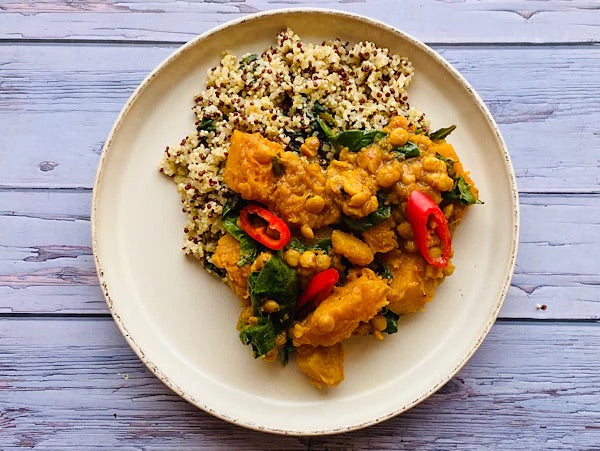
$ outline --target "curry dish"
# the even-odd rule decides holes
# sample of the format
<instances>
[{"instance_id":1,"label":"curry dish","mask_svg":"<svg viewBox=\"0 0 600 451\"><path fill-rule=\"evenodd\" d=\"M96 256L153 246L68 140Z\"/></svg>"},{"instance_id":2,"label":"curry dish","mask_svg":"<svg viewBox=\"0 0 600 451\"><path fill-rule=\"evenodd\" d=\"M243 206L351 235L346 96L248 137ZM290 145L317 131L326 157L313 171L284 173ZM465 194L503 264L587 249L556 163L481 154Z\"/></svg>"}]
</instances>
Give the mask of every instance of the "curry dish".
<instances>
[{"instance_id":1,"label":"curry dish","mask_svg":"<svg viewBox=\"0 0 600 451\"><path fill-rule=\"evenodd\" d=\"M286 363L293 357L299 370L317 387L334 387L344 379L344 341L356 335L373 336L374 342L398 331L400 316L423 311L438 285L454 271L452 236L469 205L480 203L475 185L446 138L455 130L455 125L432 131L424 114L408 104L407 88L415 72L409 60L367 41L353 44L337 40L316 44L303 41L289 28L279 33L275 44L260 54L248 54L240 59L226 52L218 65L208 70L206 89L194 97L195 131L175 146L167 147L158 170L175 181L186 218L182 251L202 261L206 270L227 282L243 306L236 326L241 342L250 347L256 359Z\"/></svg>"},{"instance_id":2,"label":"curry dish","mask_svg":"<svg viewBox=\"0 0 600 451\"><path fill-rule=\"evenodd\" d=\"M258 214L250 214L249 226L238 220L232 223L244 230L260 231L277 241L281 234L261 211L267 211L290 228L289 240L276 250L265 245L252 261L245 261L242 246L235 233L223 235L211 260L217 267L226 270L229 284L242 301L244 307L238 323L244 341L252 346L256 355L266 360L287 359L287 354L294 348L297 366L317 386L335 386L343 380L343 341L356 334L372 334L378 339L397 330L398 316L420 311L433 298L435 287L454 271L451 263L429 264L419 251L407 212L408 199L414 191L425 194L437 208L439 204L450 233L454 231L470 201L476 199L477 191L450 144L417 132L404 117L394 117L374 142L359 149L341 148L338 157L323 168L317 160L318 137L305 143L297 154L258 135L234 131L224 173L224 179L228 186L240 196L226 214L235 217L244 205L258 205ZM300 305L300 300L318 276L327 271L337 274L337 279L316 287L316 294ZM445 250L438 235L432 234L426 243L430 259L441 258ZM458 179L468 187L465 202L456 186Z\"/></svg>"}]
</instances>

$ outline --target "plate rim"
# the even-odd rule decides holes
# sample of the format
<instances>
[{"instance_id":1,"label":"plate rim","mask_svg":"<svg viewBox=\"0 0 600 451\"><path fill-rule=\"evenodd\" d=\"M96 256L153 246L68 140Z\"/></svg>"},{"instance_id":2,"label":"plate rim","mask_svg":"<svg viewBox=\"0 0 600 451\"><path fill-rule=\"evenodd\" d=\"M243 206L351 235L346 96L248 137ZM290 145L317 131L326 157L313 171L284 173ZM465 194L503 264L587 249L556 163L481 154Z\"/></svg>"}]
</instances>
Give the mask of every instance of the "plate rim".
<instances>
[{"instance_id":1,"label":"plate rim","mask_svg":"<svg viewBox=\"0 0 600 451\"><path fill-rule=\"evenodd\" d=\"M250 14L228 21L193 38L176 49L150 72L136 88L123 106L114 123L103 146L97 168L93 187L90 219L92 248L99 284L111 315L119 330L137 356L152 373L171 390L188 402L205 412L229 423L253 430L281 435L302 436L313 436L337 434L361 429L385 421L402 413L423 402L453 378L470 359L486 338L495 322L506 297L514 271L519 244L520 220L520 205L515 173L506 144L498 127L489 110L479 95L459 71L425 43L409 34L393 26L360 14L326 8L300 7L298 8L282 8ZM145 354L142 348L129 333L126 326L120 316L118 308L112 300L100 257L96 219L99 193L107 155L111 148L113 140L121 127L132 106L143 93L152 80L174 60L209 36L231 27L267 16L298 14L303 13L320 13L331 16L339 16L360 21L396 34L407 40L449 71L474 100L494 135L502 153L511 191L513 207L512 216L512 239L509 259L505 268L502 288L496 297L495 307L481 330L477 339L453 369L428 391L421 394L415 399L379 417L348 426L326 429L313 429L300 432L287 429L279 429L244 421L228 416L209 406L184 391L158 368Z\"/></svg>"}]
</instances>

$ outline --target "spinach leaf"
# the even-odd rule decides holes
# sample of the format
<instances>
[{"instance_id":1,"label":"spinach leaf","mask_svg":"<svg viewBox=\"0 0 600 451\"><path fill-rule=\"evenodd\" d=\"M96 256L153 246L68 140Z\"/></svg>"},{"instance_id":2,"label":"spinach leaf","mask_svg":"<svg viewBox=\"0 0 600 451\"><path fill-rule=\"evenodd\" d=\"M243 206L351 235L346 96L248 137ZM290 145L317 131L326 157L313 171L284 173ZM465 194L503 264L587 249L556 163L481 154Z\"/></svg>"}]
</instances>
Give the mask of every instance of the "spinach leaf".
<instances>
[{"instance_id":1,"label":"spinach leaf","mask_svg":"<svg viewBox=\"0 0 600 451\"><path fill-rule=\"evenodd\" d=\"M283 175L285 172L285 168L281 162L281 161L278 156L274 156L272 160L272 171L275 176L275 177L279 177Z\"/></svg>"},{"instance_id":2,"label":"spinach leaf","mask_svg":"<svg viewBox=\"0 0 600 451\"><path fill-rule=\"evenodd\" d=\"M457 176L454 167L455 162L451 159L444 156L436 152L436 157L446 163L448 176L450 176L454 181L454 185L451 191L442 192L442 198L447 201L451 202L458 201L464 205L479 204L484 203L478 199L471 191L471 187L466 181L463 176Z\"/></svg>"},{"instance_id":3,"label":"spinach leaf","mask_svg":"<svg viewBox=\"0 0 600 451\"><path fill-rule=\"evenodd\" d=\"M295 271L285 264L281 258L277 256L272 256L264 265L261 271L252 273L248 279L248 289L256 312L260 301L265 298L273 299L279 303L281 308L280 313L290 312L295 302L298 292L298 281Z\"/></svg>"},{"instance_id":4,"label":"spinach leaf","mask_svg":"<svg viewBox=\"0 0 600 451\"><path fill-rule=\"evenodd\" d=\"M261 300L262 300L260 296L254 294L255 287L257 279L260 273L258 270L254 272L250 273L247 279L247 288L250 296L254 314L258 314L259 312Z\"/></svg>"},{"instance_id":5,"label":"spinach leaf","mask_svg":"<svg viewBox=\"0 0 600 451\"><path fill-rule=\"evenodd\" d=\"M440 140L446 138L450 133L456 129L456 125L452 125L449 127L445 128L441 128L429 134L429 138L432 140Z\"/></svg>"},{"instance_id":6,"label":"spinach leaf","mask_svg":"<svg viewBox=\"0 0 600 451\"><path fill-rule=\"evenodd\" d=\"M327 238L319 241L312 245L307 245L299 239L295 238L288 243L287 246L288 249L292 249L302 253L308 250L320 250L325 253L329 253L332 248L332 242L330 238Z\"/></svg>"},{"instance_id":7,"label":"spinach leaf","mask_svg":"<svg viewBox=\"0 0 600 451\"><path fill-rule=\"evenodd\" d=\"M318 124L325 136L328 141L333 145L336 143L338 135L330 129L330 128L325 121L325 120L320 117L317 117L316 120Z\"/></svg>"},{"instance_id":8,"label":"spinach leaf","mask_svg":"<svg viewBox=\"0 0 600 451\"><path fill-rule=\"evenodd\" d=\"M313 111L315 115L316 121L326 139L330 142L330 144L339 150L346 147L352 152L357 152L383 137L387 136L387 133L377 130L348 130L335 133L329 126L334 122L332 117L327 113L321 112L317 114L314 106ZM323 108L317 103L319 107Z\"/></svg>"},{"instance_id":9,"label":"spinach leaf","mask_svg":"<svg viewBox=\"0 0 600 451\"><path fill-rule=\"evenodd\" d=\"M241 253L242 255L240 259L237 263L238 267L245 266L243 265L251 264L255 261L258 256L259 252L257 248L251 248L243 244L245 243L241 243Z\"/></svg>"},{"instance_id":10,"label":"spinach leaf","mask_svg":"<svg viewBox=\"0 0 600 451\"><path fill-rule=\"evenodd\" d=\"M290 131L286 131L284 134L290 138L290 142L287 146L291 151L295 152L299 152L300 147L307 136L305 133Z\"/></svg>"},{"instance_id":11,"label":"spinach leaf","mask_svg":"<svg viewBox=\"0 0 600 451\"><path fill-rule=\"evenodd\" d=\"M232 214L228 214L223 216L221 221L226 231L232 235L240 243L241 257L237 264L240 267L246 264L251 263L255 260L259 252L259 244L245 233L237 224L238 216Z\"/></svg>"},{"instance_id":12,"label":"spinach leaf","mask_svg":"<svg viewBox=\"0 0 600 451\"><path fill-rule=\"evenodd\" d=\"M317 101L315 101L313 105L313 110L312 108L313 115L314 117L318 117L321 113L325 113L327 112L326 108Z\"/></svg>"},{"instance_id":13,"label":"spinach leaf","mask_svg":"<svg viewBox=\"0 0 600 451\"><path fill-rule=\"evenodd\" d=\"M392 149L392 152L396 153L400 155L404 158L418 157L421 154L417 145L411 142L408 142L402 146L396 147Z\"/></svg>"},{"instance_id":14,"label":"spinach leaf","mask_svg":"<svg viewBox=\"0 0 600 451\"><path fill-rule=\"evenodd\" d=\"M382 262L383 275L382 273L383 278L384 278L389 280L393 278L393 274L388 264L384 262Z\"/></svg>"},{"instance_id":15,"label":"spinach leaf","mask_svg":"<svg viewBox=\"0 0 600 451\"><path fill-rule=\"evenodd\" d=\"M205 260L203 264L204 268L209 272L211 272L218 276L220 278L225 278L227 274L225 269L220 268L216 267L211 261L207 260Z\"/></svg>"},{"instance_id":16,"label":"spinach leaf","mask_svg":"<svg viewBox=\"0 0 600 451\"><path fill-rule=\"evenodd\" d=\"M347 147L350 152L358 152L363 148L368 146L377 140L387 136L387 133L377 130L346 130L348 131L343 131L338 134L335 141L336 146L342 148Z\"/></svg>"},{"instance_id":17,"label":"spinach leaf","mask_svg":"<svg viewBox=\"0 0 600 451\"><path fill-rule=\"evenodd\" d=\"M204 119L197 125L196 130L199 131L203 130L208 131L215 131L216 129L214 125L214 121L211 119Z\"/></svg>"},{"instance_id":18,"label":"spinach leaf","mask_svg":"<svg viewBox=\"0 0 600 451\"><path fill-rule=\"evenodd\" d=\"M283 365L285 365L288 363L289 357L294 351L295 347L294 348L292 340L288 340L285 345L281 348L279 349L277 358L279 362Z\"/></svg>"},{"instance_id":19,"label":"spinach leaf","mask_svg":"<svg viewBox=\"0 0 600 451\"><path fill-rule=\"evenodd\" d=\"M454 161L451 159L440 154L441 153L436 153L435 157L443 161L448 165L450 164L454 165Z\"/></svg>"},{"instance_id":20,"label":"spinach leaf","mask_svg":"<svg viewBox=\"0 0 600 451\"><path fill-rule=\"evenodd\" d=\"M324 128L330 132L331 132L327 122L331 116L330 115L326 115L327 111L325 107L318 102L314 102L313 106L309 114L312 118L311 128L313 128L308 135L312 135L316 130L318 139L322 142L329 141L331 135L327 136L324 131Z\"/></svg>"},{"instance_id":21,"label":"spinach leaf","mask_svg":"<svg viewBox=\"0 0 600 451\"><path fill-rule=\"evenodd\" d=\"M454 165L455 163L453 160L438 153L436 153L436 157L446 163L448 176L454 179L456 174L455 173Z\"/></svg>"},{"instance_id":22,"label":"spinach leaf","mask_svg":"<svg viewBox=\"0 0 600 451\"><path fill-rule=\"evenodd\" d=\"M459 176L455 181L453 189L442 193L442 199L449 201L458 201L464 205L479 204L484 203L478 199L471 191L470 186L462 176Z\"/></svg>"},{"instance_id":23,"label":"spinach leaf","mask_svg":"<svg viewBox=\"0 0 600 451\"><path fill-rule=\"evenodd\" d=\"M385 279L389 280L393 278L393 274L388 264L382 261L376 259L371 263L367 267Z\"/></svg>"},{"instance_id":24,"label":"spinach leaf","mask_svg":"<svg viewBox=\"0 0 600 451\"><path fill-rule=\"evenodd\" d=\"M247 325L242 328L240 332L240 339L244 345L251 344L255 358L263 357L276 346L276 334L274 325L269 317L260 317L256 325Z\"/></svg>"},{"instance_id":25,"label":"spinach leaf","mask_svg":"<svg viewBox=\"0 0 600 451\"><path fill-rule=\"evenodd\" d=\"M290 249L295 250L301 253L305 252L308 249L306 245L299 239L296 238L292 240L287 244L287 248Z\"/></svg>"},{"instance_id":26,"label":"spinach leaf","mask_svg":"<svg viewBox=\"0 0 600 451\"><path fill-rule=\"evenodd\" d=\"M309 247L309 250L320 250L324 252L324 253L328 253L331 251L332 247L332 239L328 238L319 241L313 245Z\"/></svg>"},{"instance_id":27,"label":"spinach leaf","mask_svg":"<svg viewBox=\"0 0 600 451\"><path fill-rule=\"evenodd\" d=\"M342 217L342 224L353 231L363 232L382 222L391 216L391 207L387 205L380 199L378 208L374 212L363 218L357 219L346 216Z\"/></svg>"},{"instance_id":28,"label":"spinach leaf","mask_svg":"<svg viewBox=\"0 0 600 451\"><path fill-rule=\"evenodd\" d=\"M258 59L258 55L256 54L250 54L242 59L240 62L239 67L241 68L245 65L250 63Z\"/></svg>"},{"instance_id":29,"label":"spinach leaf","mask_svg":"<svg viewBox=\"0 0 600 451\"><path fill-rule=\"evenodd\" d=\"M222 215L222 217L228 216L231 213L235 210L236 210L240 201L240 196L237 194L227 200L223 208Z\"/></svg>"},{"instance_id":30,"label":"spinach leaf","mask_svg":"<svg viewBox=\"0 0 600 451\"><path fill-rule=\"evenodd\" d=\"M387 322L387 328L383 331L389 334L397 333L398 329L398 323L399 315L385 308L379 313L386 318Z\"/></svg>"}]
</instances>

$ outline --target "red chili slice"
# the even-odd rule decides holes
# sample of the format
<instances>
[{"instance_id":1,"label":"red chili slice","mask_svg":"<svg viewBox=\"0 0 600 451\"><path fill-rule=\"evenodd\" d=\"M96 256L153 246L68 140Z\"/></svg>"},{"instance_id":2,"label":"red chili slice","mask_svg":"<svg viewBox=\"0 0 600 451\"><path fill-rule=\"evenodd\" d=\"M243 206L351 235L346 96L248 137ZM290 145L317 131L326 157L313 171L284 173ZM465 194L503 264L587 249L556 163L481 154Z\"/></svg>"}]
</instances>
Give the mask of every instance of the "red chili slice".
<instances>
[{"instance_id":1,"label":"red chili slice","mask_svg":"<svg viewBox=\"0 0 600 451\"><path fill-rule=\"evenodd\" d=\"M290 229L283 220L268 210L255 204L249 204L242 209L240 213L240 226L250 237L273 250L278 250L283 248L289 241L291 237ZM252 219L251 215L256 217Z\"/></svg>"},{"instance_id":2,"label":"red chili slice","mask_svg":"<svg viewBox=\"0 0 600 451\"><path fill-rule=\"evenodd\" d=\"M296 311L300 310L305 305L314 300L315 307L329 294L339 279L339 274L337 270L333 268L329 268L316 274L310 281L306 288L296 303Z\"/></svg>"},{"instance_id":3,"label":"red chili slice","mask_svg":"<svg viewBox=\"0 0 600 451\"><path fill-rule=\"evenodd\" d=\"M420 253L430 265L441 268L448 266L451 253L451 237L447 221L443 213L435 202L427 195L417 190L413 190L408 199L406 211L415 239L417 247ZM442 256L435 258L431 257L429 245L431 241L431 231L429 228L430 219L433 223L433 231L439 236L442 246Z\"/></svg>"}]
</instances>

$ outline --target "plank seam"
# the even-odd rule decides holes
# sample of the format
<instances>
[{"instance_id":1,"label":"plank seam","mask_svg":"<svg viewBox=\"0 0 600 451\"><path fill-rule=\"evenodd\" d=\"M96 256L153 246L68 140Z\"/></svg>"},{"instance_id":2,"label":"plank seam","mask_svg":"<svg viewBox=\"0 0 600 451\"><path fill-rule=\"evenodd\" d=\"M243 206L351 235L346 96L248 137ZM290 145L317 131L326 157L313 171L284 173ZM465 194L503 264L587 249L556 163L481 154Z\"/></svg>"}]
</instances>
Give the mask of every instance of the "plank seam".
<instances>
[{"instance_id":1,"label":"plank seam","mask_svg":"<svg viewBox=\"0 0 600 451\"><path fill-rule=\"evenodd\" d=\"M188 40L147 40L143 39L139 40L131 39L89 39L30 38L0 38L0 45L24 44L73 45L81 44L86 45L112 45L135 46L180 46L190 41ZM587 48L600 46L600 40L596 41L584 41L562 42L549 41L545 42L529 42L525 41L511 42L430 42L424 41L426 45L434 47L460 47L464 48L473 47L478 49L488 47L492 48L501 47L530 47L534 48L541 47L574 47ZM191 37L190 40L194 39L196 37Z\"/></svg>"}]
</instances>

